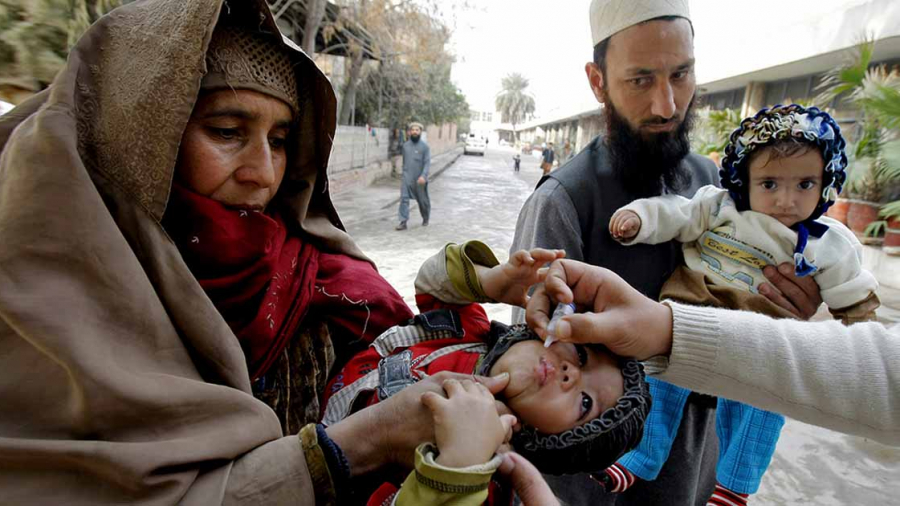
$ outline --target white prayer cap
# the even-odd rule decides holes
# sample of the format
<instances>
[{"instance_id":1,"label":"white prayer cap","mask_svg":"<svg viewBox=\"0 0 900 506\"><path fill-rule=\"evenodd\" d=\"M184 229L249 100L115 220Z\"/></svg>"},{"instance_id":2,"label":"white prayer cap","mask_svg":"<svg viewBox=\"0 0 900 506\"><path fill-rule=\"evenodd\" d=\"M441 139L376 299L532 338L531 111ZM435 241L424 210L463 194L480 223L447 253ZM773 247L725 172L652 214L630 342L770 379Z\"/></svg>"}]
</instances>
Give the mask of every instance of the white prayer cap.
<instances>
[{"instance_id":1,"label":"white prayer cap","mask_svg":"<svg viewBox=\"0 0 900 506\"><path fill-rule=\"evenodd\" d=\"M593 43L595 45L621 31L636 24L656 18L666 16L677 16L689 19L689 0L592 0L590 7L590 19Z\"/></svg>"}]
</instances>

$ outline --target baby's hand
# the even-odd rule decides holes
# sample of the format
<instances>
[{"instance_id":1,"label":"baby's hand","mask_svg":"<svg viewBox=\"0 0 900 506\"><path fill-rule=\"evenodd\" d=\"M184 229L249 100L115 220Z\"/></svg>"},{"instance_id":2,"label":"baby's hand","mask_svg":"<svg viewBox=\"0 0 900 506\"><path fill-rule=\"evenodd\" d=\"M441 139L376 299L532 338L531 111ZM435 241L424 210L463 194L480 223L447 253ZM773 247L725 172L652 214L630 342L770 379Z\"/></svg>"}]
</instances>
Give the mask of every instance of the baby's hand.
<instances>
[{"instance_id":1,"label":"baby's hand","mask_svg":"<svg viewBox=\"0 0 900 506\"><path fill-rule=\"evenodd\" d=\"M482 464L490 460L497 450L512 434L511 428L516 422L515 416L507 414L499 415L492 395L484 385L470 380L461 380L450 379L443 383L447 398L431 391L421 396L422 403L432 412L436 443L440 452L435 462L447 467L459 468Z\"/></svg>"},{"instance_id":2,"label":"baby's hand","mask_svg":"<svg viewBox=\"0 0 900 506\"><path fill-rule=\"evenodd\" d=\"M538 271L547 264L566 255L563 250L552 250L537 248L530 250L519 250L512 254L508 261L492 268L479 271L479 280L486 295L495 301L523 307L527 304L527 292L531 286L540 282Z\"/></svg>"},{"instance_id":3,"label":"baby's hand","mask_svg":"<svg viewBox=\"0 0 900 506\"><path fill-rule=\"evenodd\" d=\"M634 211L625 210L615 213L610 221L609 228L610 233L616 240L626 240L634 238L641 229L641 219Z\"/></svg>"}]
</instances>

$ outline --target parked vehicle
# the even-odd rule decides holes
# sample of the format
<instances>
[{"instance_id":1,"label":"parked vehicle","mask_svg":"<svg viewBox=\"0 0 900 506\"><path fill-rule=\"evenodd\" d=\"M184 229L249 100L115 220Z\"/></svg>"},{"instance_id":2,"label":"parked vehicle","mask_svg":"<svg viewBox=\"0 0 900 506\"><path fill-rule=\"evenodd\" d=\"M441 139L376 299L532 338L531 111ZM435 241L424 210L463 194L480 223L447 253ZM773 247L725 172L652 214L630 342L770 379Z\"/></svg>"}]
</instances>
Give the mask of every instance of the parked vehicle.
<instances>
[{"instance_id":1,"label":"parked vehicle","mask_svg":"<svg viewBox=\"0 0 900 506\"><path fill-rule=\"evenodd\" d=\"M486 149L487 141L484 137L474 134L470 134L466 141L464 149L464 154L474 154L476 153L484 156Z\"/></svg>"}]
</instances>

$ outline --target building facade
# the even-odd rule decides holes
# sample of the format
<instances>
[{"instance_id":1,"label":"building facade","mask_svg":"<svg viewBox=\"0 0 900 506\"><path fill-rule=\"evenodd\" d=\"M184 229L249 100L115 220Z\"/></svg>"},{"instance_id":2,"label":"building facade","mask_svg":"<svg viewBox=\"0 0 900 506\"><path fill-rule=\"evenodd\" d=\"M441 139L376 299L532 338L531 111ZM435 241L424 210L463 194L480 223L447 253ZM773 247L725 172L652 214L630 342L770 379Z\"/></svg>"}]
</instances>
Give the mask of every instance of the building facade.
<instances>
[{"instance_id":1,"label":"building facade","mask_svg":"<svg viewBox=\"0 0 900 506\"><path fill-rule=\"evenodd\" d=\"M831 12L791 21L790 30L781 25L753 34L752 44L748 41L742 58L717 66L713 75L698 85L699 105L717 109L734 109L744 118L765 107L787 103L808 103L820 93L819 84L826 73L847 63L853 56L858 43L865 38L874 41L872 65L900 66L900 0L857 0ZM603 130L601 109L594 103L577 111L550 116L529 122L517 128L520 140L534 144L552 141L557 147L569 139L577 153ZM849 137L853 137L853 126L856 121L856 111L840 96L827 105L844 128Z\"/></svg>"}]
</instances>

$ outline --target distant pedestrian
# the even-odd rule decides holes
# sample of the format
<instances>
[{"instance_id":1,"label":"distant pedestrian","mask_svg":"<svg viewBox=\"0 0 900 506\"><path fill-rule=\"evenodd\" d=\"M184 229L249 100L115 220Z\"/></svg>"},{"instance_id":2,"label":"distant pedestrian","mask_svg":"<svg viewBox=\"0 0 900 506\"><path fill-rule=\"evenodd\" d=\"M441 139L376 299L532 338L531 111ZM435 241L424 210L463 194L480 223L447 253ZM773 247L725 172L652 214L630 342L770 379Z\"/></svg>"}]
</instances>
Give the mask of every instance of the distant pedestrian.
<instances>
[{"instance_id":1,"label":"distant pedestrian","mask_svg":"<svg viewBox=\"0 0 900 506\"><path fill-rule=\"evenodd\" d=\"M520 169L521 157L518 153L513 157L514 165L514 171L519 173Z\"/></svg>"},{"instance_id":2,"label":"distant pedestrian","mask_svg":"<svg viewBox=\"0 0 900 506\"><path fill-rule=\"evenodd\" d=\"M544 148L542 152L542 160L541 167L543 171L544 176L548 175L551 171L555 157L555 153L553 149L553 143L549 142Z\"/></svg>"},{"instance_id":3,"label":"distant pedestrian","mask_svg":"<svg viewBox=\"0 0 900 506\"><path fill-rule=\"evenodd\" d=\"M430 200L428 195L427 186L428 173L430 168L430 147L420 138L423 127L420 123L414 122L409 125L408 131L409 139L402 146L403 163L402 170L401 197L399 212L399 223L395 230L406 230L409 216L409 201L412 196L416 201L423 219L422 226L428 226L430 214Z\"/></svg>"}]
</instances>

